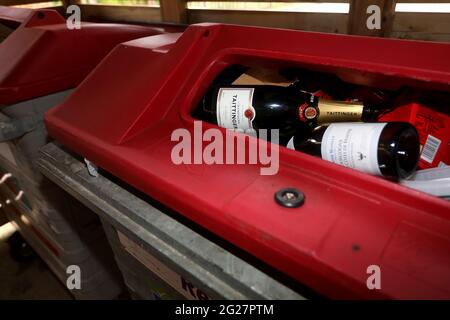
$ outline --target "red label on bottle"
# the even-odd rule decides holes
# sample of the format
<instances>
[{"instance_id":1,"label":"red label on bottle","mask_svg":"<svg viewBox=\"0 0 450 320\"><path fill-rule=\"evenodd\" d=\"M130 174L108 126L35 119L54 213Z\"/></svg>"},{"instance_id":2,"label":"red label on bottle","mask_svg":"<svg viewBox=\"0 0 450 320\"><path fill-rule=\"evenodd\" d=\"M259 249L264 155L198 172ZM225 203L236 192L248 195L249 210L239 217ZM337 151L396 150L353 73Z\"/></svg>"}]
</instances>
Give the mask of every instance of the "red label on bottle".
<instances>
[{"instance_id":1,"label":"red label on bottle","mask_svg":"<svg viewBox=\"0 0 450 320\"><path fill-rule=\"evenodd\" d=\"M316 108L312 107L307 107L304 112L305 118L309 119L313 119L317 116L317 112Z\"/></svg>"},{"instance_id":2,"label":"red label on bottle","mask_svg":"<svg viewBox=\"0 0 450 320\"><path fill-rule=\"evenodd\" d=\"M249 108L245 110L244 115L246 118L250 120L250 121L254 119L255 113L252 107L249 107Z\"/></svg>"},{"instance_id":3,"label":"red label on bottle","mask_svg":"<svg viewBox=\"0 0 450 320\"><path fill-rule=\"evenodd\" d=\"M311 120L317 117L318 113L316 108L312 106L311 106L306 102L301 105L300 106L298 110L298 114L300 121L305 122L306 122L309 120Z\"/></svg>"}]
</instances>

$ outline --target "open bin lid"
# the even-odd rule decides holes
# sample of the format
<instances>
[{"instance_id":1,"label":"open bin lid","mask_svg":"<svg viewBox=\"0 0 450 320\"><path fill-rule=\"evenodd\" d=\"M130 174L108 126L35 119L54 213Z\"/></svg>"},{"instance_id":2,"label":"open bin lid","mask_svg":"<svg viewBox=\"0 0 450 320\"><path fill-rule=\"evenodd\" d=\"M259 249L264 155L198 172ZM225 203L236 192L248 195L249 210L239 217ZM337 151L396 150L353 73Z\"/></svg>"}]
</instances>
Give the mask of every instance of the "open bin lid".
<instances>
[{"instance_id":1,"label":"open bin lid","mask_svg":"<svg viewBox=\"0 0 450 320\"><path fill-rule=\"evenodd\" d=\"M81 29L71 30L67 28L65 19L55 10L15 8L0 6L0 23L16 28L0 45L0 104L10 104L40 96L76 87L88 74L110 51L116 44L133 39L168 32L178 32L184 29L180 27L146 26L127 25L123 24L81 23Z\"/></svg>"},{"instance_id":2,"label":"open bin lid","mask_svg":"<svg viewBox=\"0 0 450 320\"><path fill-rule=\"evenodd\" d=\"M364 81L394 87L399 84L417 84L448 91L450 87L450 44L371 38L252 27L211 24L191 25L182 35L160 35L127 42L116 47L66 101L46 114L46 124L51 136L103 168L171 208L300 282L327 296L339 298L450 298L449 250L450 246L450 203L367 174L349 169L297 152L281 148L278 174L261 176L259 166L245 164L223 165L191 164L175 164L171 159L172 149L179 142L170 140L175 129L184 128L193 136L195 125L190 113L216 75L225 67L237 63L250 65L258 60L276 66L306 66L333 72L350 81ZM279 206L274 200L274 193L285 187L295 187L306 195L305 203L300 208L290 209ZM367 285L369 265L381 267L382 290L369 290ZM203 129L215 127L203 122ZM256 143L257 139L249 138L249 143Z\"/></svg>"}]
</instances>

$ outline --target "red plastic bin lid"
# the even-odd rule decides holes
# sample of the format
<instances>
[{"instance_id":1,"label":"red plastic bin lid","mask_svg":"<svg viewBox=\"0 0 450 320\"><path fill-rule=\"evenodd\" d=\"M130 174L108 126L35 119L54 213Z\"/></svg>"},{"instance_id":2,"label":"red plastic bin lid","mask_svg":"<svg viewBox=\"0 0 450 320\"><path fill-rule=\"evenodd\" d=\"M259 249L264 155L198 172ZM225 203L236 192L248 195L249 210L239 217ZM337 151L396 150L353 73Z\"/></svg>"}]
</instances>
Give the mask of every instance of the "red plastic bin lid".
<instances>
[{"instance_id":1,"label":"red plastic bin lid","mask_svg":"<svg viewBox=\"0 0 450 320\"><path fill-rule=\"evenodd\" d=\"M9 24L20 24L0 45L0 104L10 104L21 101L76 87L103 58L119 43L137 38L160 34L167 32L179 32L184 28L172 27L153 27L117 24L81 23L81 29L71 30L67 28L65 19L55 10L35 10L0 6L0 23Z\"/></svg>"},{"instance_id":2,"label":"red plastic bin lid","mask_svg":"<svg viewBox=\"0 0 450 320\"><path fill-rule=\"evenodd\" d=\"M302 283L327 296L337 298L450 298L450 203L443 200L364 173L345 168L295 151L281 148L278 174L262 176L258 166L247 164L219 165L172 163L171 151L178 142L170 141L173 131L182 127L194 135L194 121L189 114L216 75L226 67L234 64L259 65L278 67L295 66L333 72L350 81L388 87L415 85L450 91L450 44L362 37L251 27L210 24L191 25L182 35L160 35L127 42L116 47L66 101L46 114L46 124L51 135L62 143L138 189ZM274 195L279 189L293 187L305 193L305 203L298 209L283 208L274 201ZM373 265L381 268L381 289L369 289L367 283ZM216 127L203 122L203 129ZM255 144L257 140L251 137L249 144Z\"/></svg>"}]
</instances>

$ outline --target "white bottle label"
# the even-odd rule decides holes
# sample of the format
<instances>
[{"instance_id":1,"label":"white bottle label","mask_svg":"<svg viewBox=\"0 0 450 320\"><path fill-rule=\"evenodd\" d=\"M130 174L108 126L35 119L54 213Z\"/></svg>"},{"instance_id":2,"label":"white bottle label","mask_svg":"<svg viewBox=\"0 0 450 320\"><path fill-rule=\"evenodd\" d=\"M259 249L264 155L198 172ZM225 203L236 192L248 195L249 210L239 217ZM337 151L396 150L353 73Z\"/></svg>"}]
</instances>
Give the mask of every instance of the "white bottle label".
<instances>
[{"instance_id":1,"label":"white bottle label","mask_svg":"<svg viewBox=\"0 0 450 320\"><path fill-rule=\"evenodd\" d=\"M254 88L221 88L218 93L217 100L217 122L220 127L231 129L240 129L244 130L253 129L252 122L256 115L252 104Z\"/></svg>"},{"instance_id":2,"label":"white bottle label","mask_svg":"<svg viewBox=\"0 0 450 320\"><path fill-rule=\"evenodd\" d=\"M336 123L329 125L324 134L322 139L321 152L322 159L327 160L340 165L369 173L376 175L382 175L379 168L378 157L378 145L381 132L387 123Z\"/></svg>"}]
</instances>

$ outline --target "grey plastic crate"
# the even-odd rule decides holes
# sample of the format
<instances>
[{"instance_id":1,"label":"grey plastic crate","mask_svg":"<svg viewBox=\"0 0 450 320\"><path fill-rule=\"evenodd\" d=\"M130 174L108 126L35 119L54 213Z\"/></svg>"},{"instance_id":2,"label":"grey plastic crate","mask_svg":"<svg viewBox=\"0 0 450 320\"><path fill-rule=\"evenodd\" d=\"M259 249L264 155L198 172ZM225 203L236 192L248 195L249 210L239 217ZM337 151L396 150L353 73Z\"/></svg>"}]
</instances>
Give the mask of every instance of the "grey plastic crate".
<instances>
[{"instance_id":1,"label":"grey plastic crate","mask_svg":"<svg viewBox=\"0 0 450 320\"><path fill-rule=\"evenodd\" d=\"M302 295L276 280L273 276L263 271L195 231L186 225L154 207L144 198L138 197L125 186L120 186L109 178L101 174L97 177L90 176L82 162L54 143L50 143L41 149L41 154L38 164L42 173L66 190L99 215L119 266L132 297L142 299L175 299L179 298L194 299L303 299Z\"/></svg>"}]
</instances>

